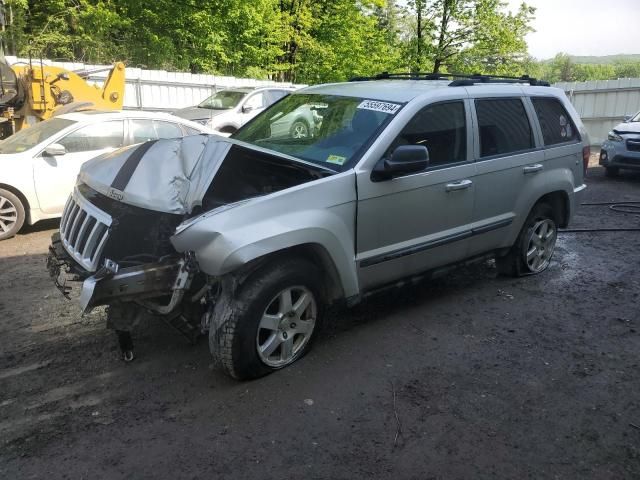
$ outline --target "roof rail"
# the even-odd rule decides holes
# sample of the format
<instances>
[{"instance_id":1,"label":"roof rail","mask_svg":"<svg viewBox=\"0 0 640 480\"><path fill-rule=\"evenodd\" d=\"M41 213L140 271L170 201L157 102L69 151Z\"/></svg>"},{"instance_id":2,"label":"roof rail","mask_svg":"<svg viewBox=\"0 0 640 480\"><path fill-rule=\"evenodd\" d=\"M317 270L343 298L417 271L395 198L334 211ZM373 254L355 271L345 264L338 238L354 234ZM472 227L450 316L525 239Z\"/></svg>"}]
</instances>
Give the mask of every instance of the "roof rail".
<instances>
[{"instance_id":1,"label":"roof rail","mask_svg":"<svg viewBox=\"0 0 640 480\"><path fill-rule=\"evenodd\" d=\"M527 83L532 86L550 86L549 82L541 80L525 75L518 77L495 75L471 74L431 73L410 72L400 73L395 73L383 72L372 77L354 77L348 81L369 81L393 79L404 80L452 80L449 86L471 86L480 83Z\"/></svg>"}]
</instances>

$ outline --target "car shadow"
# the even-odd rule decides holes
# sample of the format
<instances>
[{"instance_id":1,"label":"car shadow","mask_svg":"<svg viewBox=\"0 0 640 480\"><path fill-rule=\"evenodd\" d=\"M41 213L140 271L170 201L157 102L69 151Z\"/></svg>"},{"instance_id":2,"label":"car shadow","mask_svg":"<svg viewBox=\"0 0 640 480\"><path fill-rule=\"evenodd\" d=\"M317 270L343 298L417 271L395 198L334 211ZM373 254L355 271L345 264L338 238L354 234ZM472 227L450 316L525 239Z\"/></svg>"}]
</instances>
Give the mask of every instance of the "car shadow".
<instances>
[{"instance_id":1,"label":"car shadow","mask_svg":"<svg viewBox=\"0 0 640 480\"><path fill-rule=\"evenodd\" d=\"M50 219L44 220L38 222L33 225L29 225L25 224L18 234L18 236L55 229L59 229L60 220L59 218Z\"/></svg>"}]
</instances>

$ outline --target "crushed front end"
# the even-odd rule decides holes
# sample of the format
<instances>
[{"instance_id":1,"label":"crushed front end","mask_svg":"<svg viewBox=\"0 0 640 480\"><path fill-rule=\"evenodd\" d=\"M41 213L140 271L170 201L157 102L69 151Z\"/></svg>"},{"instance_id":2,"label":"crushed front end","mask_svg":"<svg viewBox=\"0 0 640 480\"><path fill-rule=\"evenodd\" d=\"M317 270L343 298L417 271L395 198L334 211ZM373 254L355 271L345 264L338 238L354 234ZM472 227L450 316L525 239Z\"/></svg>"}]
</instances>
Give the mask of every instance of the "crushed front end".
<instances>
[{"instance_id":1,"label":"crushed front end","mask_svg":"<svg viewBox=\"0 0 640 480\"><path fill-rule=\"evenodd\" d=\"M107 323L118 335L125 359L133 358L130 332L141 320L150 316L164 320L193 342L211 326L216 305L227 282L222 278L226 273L211 267L218 259L218 250L233 250L233 242L228 243L219 232L208 230L187 242L174 243L177 233L210 216L263 196L328 176L326 170L241 145L236 142L216 136L197 135L179 139L152 141L100 156L84 164L80 172L77 184L64 209L59 233L53 235L47 264L51 277L64 295L69 296L72 282L81 282L79 298L83 314L98 306L107 306ZM205 249L213 239L221 240L222 247L212 251ZM233 265L239 268L244 262L241 254Z\"/></svg>"},{"instance_id":2,"label":"crushed front end","mask_svg":"<svg viewBox=\"0 0 640 480\"><path fill-rule=\"evenodd\" d=\"M194 342L200 333L200 319L204 312L203 298L209 290L206 277L200 275L193 254L176 252L169 240L177 225L185 219L183 215L159 212L129 205L103 195L84 184L79 184L69 199L63 213L59 233L53 234L47 262L49 273L57 287L65 296L69 295L73 282L81 282L80 301L83 314L98 306L107 305L108 326L116 331L126 360L133 359L133 352L130 331L142 319L151 315L163 319Z\"/></svg>"}]
</instances>

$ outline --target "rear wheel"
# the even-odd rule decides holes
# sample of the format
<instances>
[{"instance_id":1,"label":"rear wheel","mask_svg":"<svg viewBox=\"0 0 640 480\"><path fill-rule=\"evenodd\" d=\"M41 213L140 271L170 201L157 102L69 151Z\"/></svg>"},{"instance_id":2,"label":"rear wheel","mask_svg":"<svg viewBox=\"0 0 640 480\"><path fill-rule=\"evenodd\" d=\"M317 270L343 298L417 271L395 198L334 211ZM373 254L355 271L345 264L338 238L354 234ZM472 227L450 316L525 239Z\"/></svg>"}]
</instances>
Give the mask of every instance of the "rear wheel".
<instances>
[{"instance_id":1,"label":"rear wheel","mask_svg":"<svg viewBox=\"0 0 640 480\"><path fill-rule=\"evenodd\" d=\"M554 252L557 235L556 217L551 206L545 203L540 203L534 206L521 230L516 241L507 254L496 258L496 266L500 274L510 276L520 276L540 273L548 267Z\"/></svg>"},{"instance_id":2,"label":"rear wheel","mask_svg":"<svg viewBox=\"0 0 640 480\"><path fill-rule=\"evenodd\" d=\"M605 167L605 175L608 177L615 177L619 175L619 168L617 167Z\"/></svg>"},{"instance_id":3,"label":"rear wheel","mask_svg":"<svg viewBox=\"0 0 640 480\"><path fill-rule=\"evenodd\" d=\"M0 189L0 240L8 239L16 235L18 231L22 228L25 218L25 212L23 204L17 196L8 190Z\"/></svg>"},{"instance_id":4,"label":"rear wheel","mask_svg":"<svg viewBox=\"0 0 640 480\"><path fill-rule=\"evenodd\" d=\"M268 264L249 277L239 289L215 322L219 327L210 329L210 347L212 354L228 375L241 380L260 377L287 366L299 359L308 351L321 318L324 302L323 287L319 270L310 262L299 258Z\"/></svg>"}]
</instances>

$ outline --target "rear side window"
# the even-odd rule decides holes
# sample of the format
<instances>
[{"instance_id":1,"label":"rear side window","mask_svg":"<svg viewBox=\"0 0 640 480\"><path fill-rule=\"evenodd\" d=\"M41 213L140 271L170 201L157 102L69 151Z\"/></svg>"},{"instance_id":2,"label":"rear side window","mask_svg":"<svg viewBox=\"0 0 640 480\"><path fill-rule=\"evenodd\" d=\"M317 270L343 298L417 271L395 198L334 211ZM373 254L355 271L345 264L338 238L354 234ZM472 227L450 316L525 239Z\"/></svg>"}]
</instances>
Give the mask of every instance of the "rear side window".
<instances>
[{"instance_id":1,"label":"rear side window","mask_svg":"<svg viewBox=\"0 0 640 480\"><path fill-rule=\"evenodd\" d=\"M278 100L289 94L291 92L284 90L269 90L270 102L270 103L274 103Z\"/></svg>"},{"instance_id":2,"label":"rear side window","mask_svg":"<svg viewBox=\"0 0 640 480\"><path fill-rule=\"evenodd\" d=\"M184 125L182 125L182 127L186 133L187 137L189 135L197 135L201 133L203 133L202 132L194 128Z\"/></svg>"},{"instance_id":3,"label":"rear side window","mask_svg":"<svg viewBox=\"0 0 640 480\"><path fill-rule=\"evenodd\" d=\"M451 102L428 106L419 112L411 119L391 145L388 155L400 145L425 145L429 152L430 166L435 166L459 162L466 160L466 123L464 106L462 102Z\"/></svg>"},{"instance_id":4,"label":"rear side window","mask_svg":"<svg viewBox=\"0 0 640 480\"><path fill-rule=\"evenodd\" d=\"M96 151L111 148L117 148L123 145L123 121L108 121L110 122L95 123L81 128L70 134L58 142L65 147L68 153L92 151Z\"/></svg>"},{"instance_id":5,"label":"rear side window","mask_svg":"<svg viewBox=\"0 0 640 480\"><path fill-rule=\"evenodd\" d=\"M539 121L542 132L545 145L551 145L579 140L578 132L569 115L559 100L552 98L532 97L531 99Z\"/></svg>"},{"instance_id":6,"label":"rear side window","mask_svg":"<svg viewBox=\"0 0 640 480\"><path fill-rule=\"evenodd\" d=\"M166 139L179 138L183 136L183 132L179 125L171 122L159 121L153 121L156 128L156 133L158 138L162 139Z\"/></svg>"},{"instance_id":7,"label":"rear side window","mask_svg":"<svg viewBox=\"0 0 640 480\"><path fill-rule=\"evenodd\" d=\"M481 157L487 157L497 155L503 155L533 148L534 146L532 130L521 98L499 99L476 100L475 104L479 127Z\"/></svg>"},{"instance_id":8,"label":"rear side window","mask_svg":"<svg viewBox=\"0 0 640 480\"><path fill-rule=\"evenodd\" d=\"M130 120L130 127L131 131L132 143L135 144L145 142L152 140L156 140L158 138L155 131L152 120L137 119L133 120Z\"/></svg>"}]
</instances>

